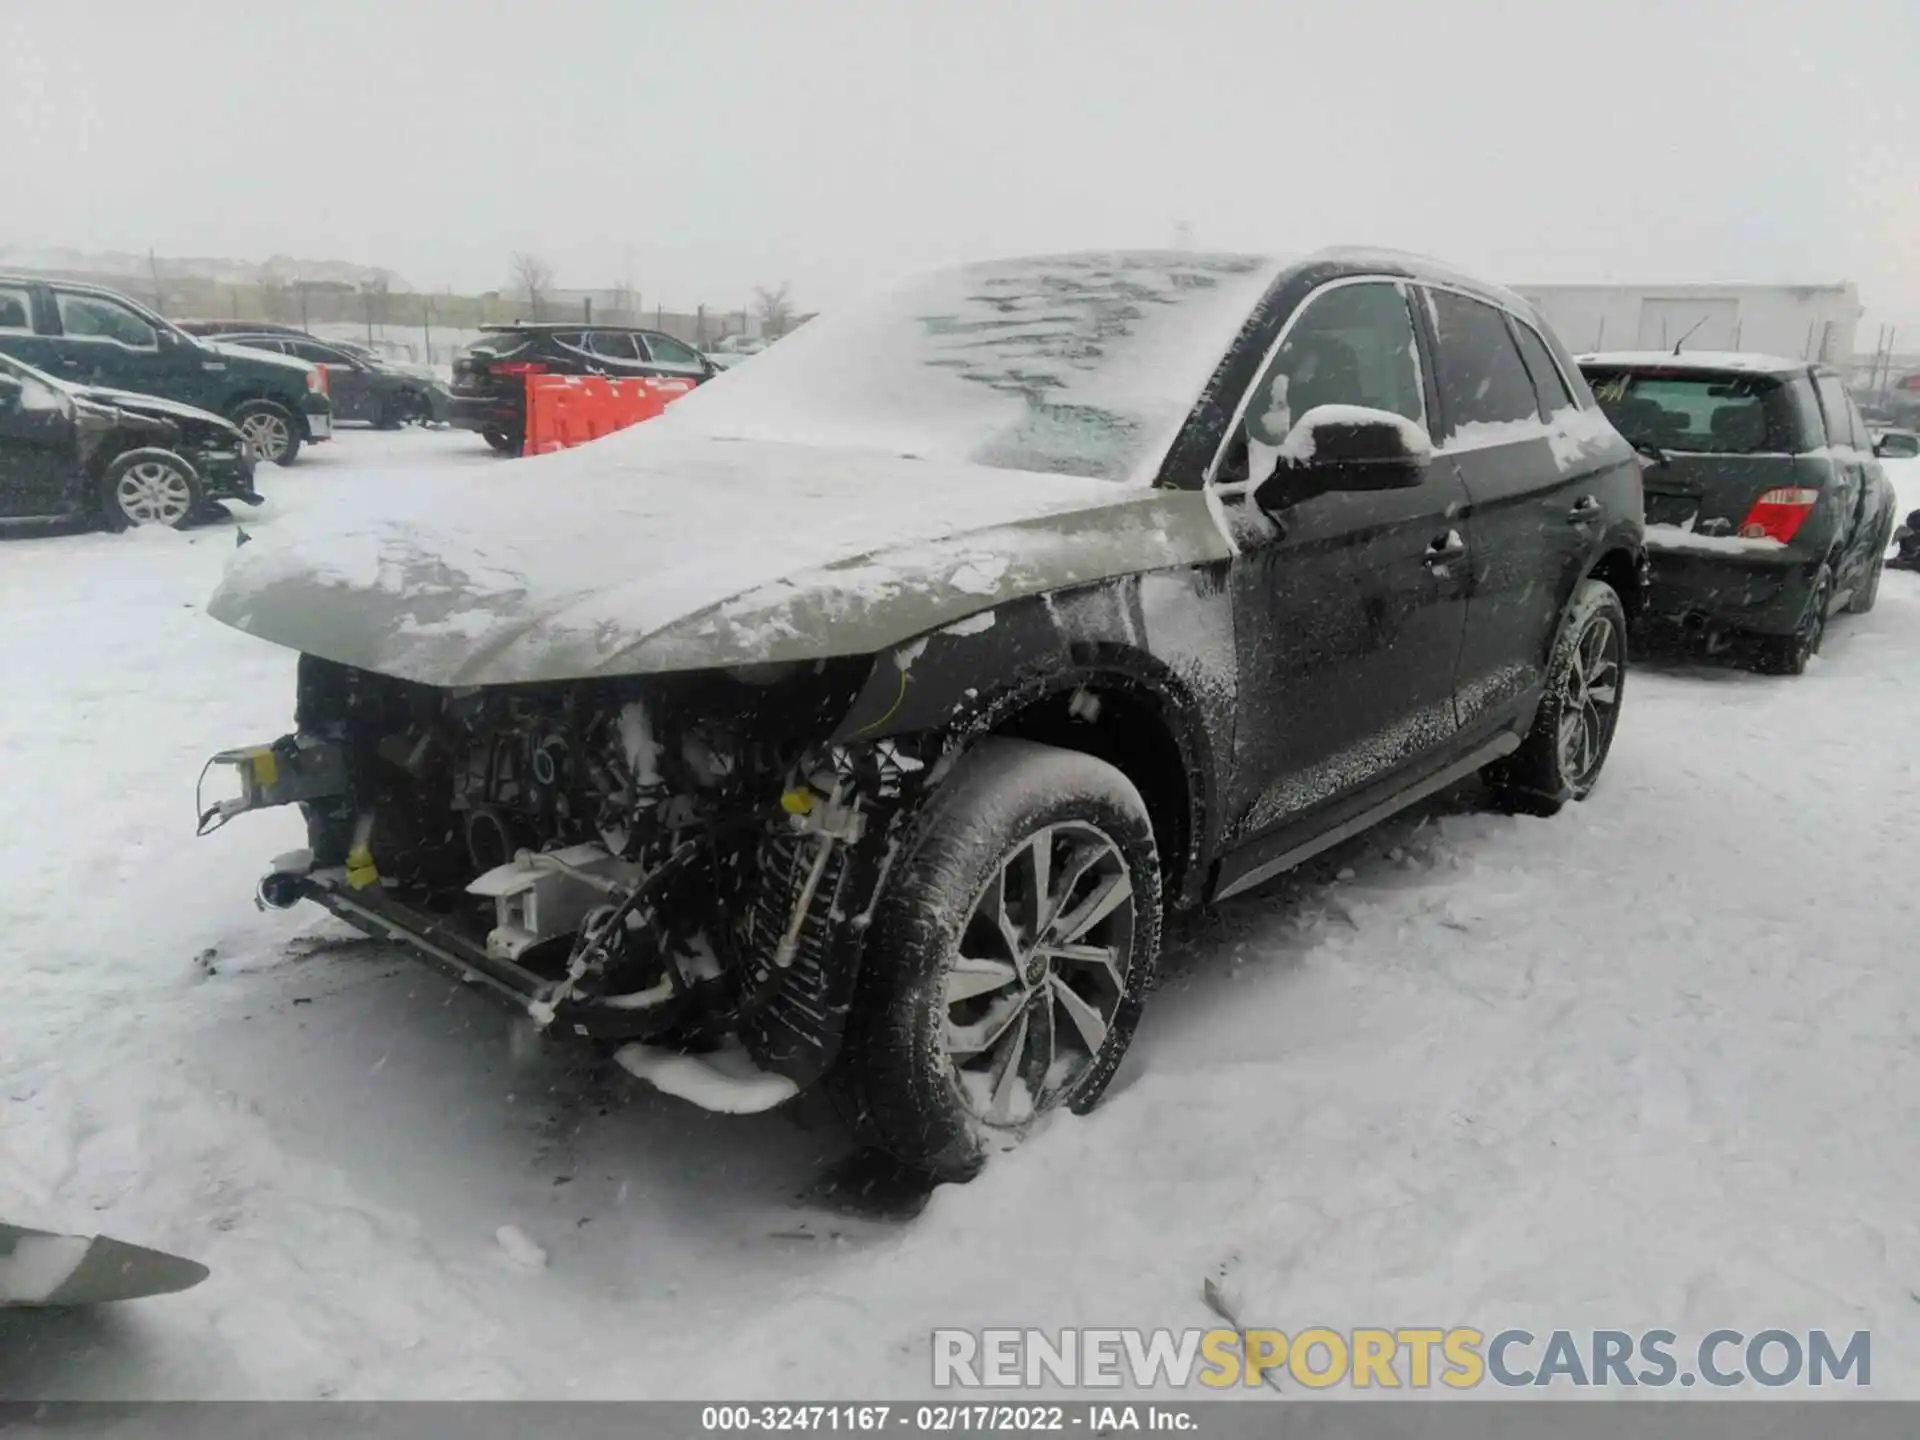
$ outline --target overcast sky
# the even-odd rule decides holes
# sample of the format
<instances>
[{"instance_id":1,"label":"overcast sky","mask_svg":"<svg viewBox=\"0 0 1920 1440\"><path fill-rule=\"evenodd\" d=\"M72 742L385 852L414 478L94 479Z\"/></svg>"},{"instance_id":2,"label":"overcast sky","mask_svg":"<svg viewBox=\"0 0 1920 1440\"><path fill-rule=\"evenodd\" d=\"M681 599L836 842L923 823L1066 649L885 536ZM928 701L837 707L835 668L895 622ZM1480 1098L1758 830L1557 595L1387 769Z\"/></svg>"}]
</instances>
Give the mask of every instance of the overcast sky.
<instances>
[{"instance_id":1,"label":"overcast sky","mask_svg":"<svg viewBox=\"0 0 1920 1440\"><path fill-rule=\"evenodd\" d=\"M1862 351L1882 319L1920 326L1920 3L1914 0L1575 2L1474 0L612 0L414 0L196 4L183 0L0 0L0 243L262 259L273 253L387 265L420 289L501 287L516 248L550 258L562 286L612 286L629 270L646 303L736 305L758 283L788 280L807 309L926 263L1027 250L1172 243L1183 221L1195 245L1294 252L1341 241L1421 249L1506 281L1857 281L1869 311Z\"/></svg>"}]
</instances>

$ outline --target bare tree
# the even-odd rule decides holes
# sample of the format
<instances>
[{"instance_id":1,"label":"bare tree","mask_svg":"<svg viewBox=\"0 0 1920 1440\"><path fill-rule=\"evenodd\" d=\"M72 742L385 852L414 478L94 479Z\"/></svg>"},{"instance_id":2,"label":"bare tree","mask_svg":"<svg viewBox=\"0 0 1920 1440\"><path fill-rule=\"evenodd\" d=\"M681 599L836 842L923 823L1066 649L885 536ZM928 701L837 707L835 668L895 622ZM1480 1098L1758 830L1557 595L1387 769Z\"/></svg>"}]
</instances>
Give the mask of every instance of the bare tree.
<instances>
[{"instance_id":1,"label":"bare tree","mask_svg":"<svg viewBox=\"0 0 1920 1440\"><path fill-rule=\"evenodd\" d=\"M790 282L783 282L776 287L755 287L755 311L761 322L763 333L768 339L777 338L791 328L794 320L794 310L790 297Z\"/></svg>"},{"instance_id":2,"label":"bare tree","mask_svg":"<svg viewBox=\"0 0 1920 1440\"><path fill-rule=\"evenodd\" d=\"M541 296L551 288L554 280L554 267L544 259L529 252L515 252L512 257L512 275L517 288L526 295L532 310L532 318L537 321L540 317Z\"/></svg>"}]
</instances>

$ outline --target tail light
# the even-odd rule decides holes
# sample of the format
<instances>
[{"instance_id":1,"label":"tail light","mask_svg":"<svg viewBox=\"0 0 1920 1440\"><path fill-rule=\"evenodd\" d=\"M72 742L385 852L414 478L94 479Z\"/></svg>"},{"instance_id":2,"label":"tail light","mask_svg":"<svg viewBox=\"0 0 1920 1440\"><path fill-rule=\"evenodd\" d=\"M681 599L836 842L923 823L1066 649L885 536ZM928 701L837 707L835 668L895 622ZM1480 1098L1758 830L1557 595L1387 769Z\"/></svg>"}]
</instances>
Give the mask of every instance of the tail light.
<instances>
[{"instance_id":1,"label":"tail light","mask_svg":"<svg viewBox=\"0 0 1920 1440\"><path fill-rule=\"evenodd\" d=\"M1821 490L1809 487L1782 487L1767 490L1754 502L1738 531L1741 538L1770 538L1785 543L1790 542L1820 499Z\"/></svg>"},{"instance_id":2,"label":"tail light","mask_svg":"<svg viewBox=\"0 0 1920 1440\"><path fill-rule=\"evenodd\" d=\"M528 375L545 373L546 368L542 363L535 361L493 363L487 367L488 374L497 375Z\"/></svg>"}]
</instances>

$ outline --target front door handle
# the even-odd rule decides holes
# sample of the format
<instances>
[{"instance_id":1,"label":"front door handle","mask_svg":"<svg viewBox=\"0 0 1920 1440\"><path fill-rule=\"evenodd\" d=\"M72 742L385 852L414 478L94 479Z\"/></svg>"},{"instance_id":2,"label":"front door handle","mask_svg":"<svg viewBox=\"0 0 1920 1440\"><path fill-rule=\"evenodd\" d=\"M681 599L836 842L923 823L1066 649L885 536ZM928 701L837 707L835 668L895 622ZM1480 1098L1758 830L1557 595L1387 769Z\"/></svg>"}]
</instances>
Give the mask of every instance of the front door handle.
<instances>
[{"instance_id":1,"label":"front door handle","mask_svg":"<svg viewBox=\"0 0 1920 1440\"><path fill-rule=\"evenodd\" d=\"M1465 555L1467 548L1465 540L1458 531L1449 529L1444 535L1433 540L1425 550L1423 560L1426 565L1433 568L1441 568Z\"/></svg>"},{"instance_id":2,"label":"front door handle","mask_svg":"<svg viewBox=\"0 0 1920 1440\"><path fill-rule=\"evenodd\" d=\"M1568 513L1568 520L1577 525L1583 525L1597 520L1601 513L1602 507L1596 496L1586 495L1581 497L1573 504Z\"/></svg>"}]
</instances>

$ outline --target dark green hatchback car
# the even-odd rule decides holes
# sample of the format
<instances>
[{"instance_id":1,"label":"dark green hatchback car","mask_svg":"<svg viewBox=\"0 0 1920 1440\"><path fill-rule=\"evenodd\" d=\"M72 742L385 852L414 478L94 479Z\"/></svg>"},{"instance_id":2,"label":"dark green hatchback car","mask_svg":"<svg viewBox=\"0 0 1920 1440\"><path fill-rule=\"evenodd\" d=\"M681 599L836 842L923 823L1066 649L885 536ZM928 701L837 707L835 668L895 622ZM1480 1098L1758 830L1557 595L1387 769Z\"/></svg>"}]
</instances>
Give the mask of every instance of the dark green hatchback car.
<instances>
[{"instance_id":1,"label":"dark green hatchback car","mask_svg":"<svg viewBox=\"0 0 1920 1440\"><path fill-rule=\"evenodd\" d=\"M240 427L259 459L291 464L304 443L332 438L331 405L323 372L304 361L193 338L138 302L110 290L82 284L0 274L0 351L67 381L166 398L224 415Z\"/></svg>"}]
</instances>

